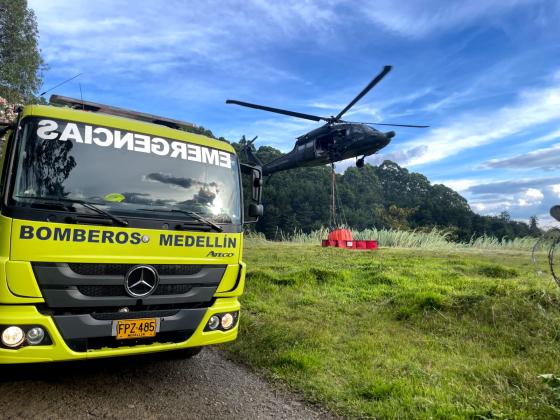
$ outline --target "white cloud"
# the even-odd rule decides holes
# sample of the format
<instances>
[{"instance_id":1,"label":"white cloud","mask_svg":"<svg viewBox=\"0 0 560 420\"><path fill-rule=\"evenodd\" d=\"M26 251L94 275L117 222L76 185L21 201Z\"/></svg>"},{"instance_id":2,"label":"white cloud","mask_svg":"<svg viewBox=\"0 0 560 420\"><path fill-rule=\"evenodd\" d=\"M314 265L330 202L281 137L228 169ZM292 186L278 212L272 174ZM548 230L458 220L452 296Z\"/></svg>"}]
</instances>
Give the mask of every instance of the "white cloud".
<instances>
[{"instance_id":1,"label":"white cloud","mask_svg":"<svg viewBox=\"0 0 560 420\"><path fill-rule=\"evenodd\" d=\"M544 197L543 193L539 190L534 188L529 188L518 197L517 197L516 201L519 206L524 207L536 205L541 203Z\"/></svg>"},{"instance_id":2,"label":"white cloud","mask_svg":"<svg viewBox=\"0 0 560 420\"><path fill-rule=\"evenodd\" d=\"M375 95L371 98L365 98L349 110L343 118L348 120L364 122L391 122L383 120L386 110L396 107L404 107L428 95L433 92L433 87L426 87L413 92L392 97L384 97L381 101L375 99ZM335 94L330 94L327 99L316 99L306 103L307 106L321 110L320 114L325 116L338 114L347 104L365 85L367 81L365 81L363 86L356 86L355 90L347 89L343 92L335 92ZM401 112L397 113L391 112L392 117L397 117L410 114L410 112Z\"/></svg>"},{"instance_id":3,"label":"white cloud","mask_svg":"<svg viewBox=\"0 0 560 420\"><path fill-rule=\"evenodd\" d=\"M495 215L507 210L513 219L527 221L529 216L536 215L545 223L549 218L546 214L553 205L558 204L558 199L560 195L560 178L539 178L508 181L489 182L477 185L473 185L466 189L464 193L472 209L480 214Z\"/></svg>"},{"instance_id":4,"label":"white cloud","mask_svg":"<svg viewBox=\"0 0 560 420\"><path fill-rule=\"evenodd\" d=\"M529 199L533 200L535 202L541 202L544 196L543 193L539 190L534 188L530 188L525 191L525 196Z\"/></svg>"},{"instance_id":5,"label":"white cloud","mask_svg":"<svg viewBox=\"0 0 560 420\"><path fill-rule=\"evenodd\" d=\"M546 188L556 184L560 183L560 177L546 177L542 178L519 178L511 180L501 181L493 181L471 186L468 190L470 193L478 195L499 194L518 194L532 188Z\"/></svg>"},{"instance_id":6,"label":"white cloud","mask_svg":"<svg viewBox=\"0 0 560 420\"><path fill-rule=\"evenodd\" d=\"M555 140L560 139L560 130L555 130L555 131L528 141L524 144L529 145L533 145L545 143ZM559 80L556 78L555 76L555 80Z\"/></svg>"},{"instance_id":7,"label":"white cloud","mask_svg":"<svg viewBox=\"0 0 560 420\"><path fill-rule=\"evenodd\" d=\"M501 212L505 210L509 210L512 205L511 201L489 201L491 202L483 201L474 202L470 203L472 209L476 212L484 214L496 214Z\"/></svg>"},{"instance_id":8,"label":"white cloud","mask_svg":"<svg viewBox=\"0 0 560 420\"><path fill-rule=\"evenodd\" d=\"M432 102L422 106L420 109L416 110L416 112L435 112L453 105L455 105L461 100L468 97L475 91L471 88L467 89L467 90L459 92L453 92L435 102Z\"/></svg>"},{"instance_id":9,"label":"white cloud","mask_svg":"<svg viewBox=\"0 0 560 420\"><path fill-rule=\"evenodd\" d=\"M462 192L468 190L470 187L486 182L479 179L454 179L450 180L434 180L431 184L442 184L458 192Z\"/></svg>"},{"instance_id":10,"label":"white cloud","mask_svg":"<svg viewBox=\"0 0 560 420\"><path fill-rule=\"evenodd\" d=\"M426 150L424 154L399 163L411 166L425 164L438 161L466 150L504 139L531 127L560 119L560 83L556 83L544 88L522 92L513 105L503 107L494 112L469 113L458 116L453 116L453 122L433 129L427 134L405 144L401 147L407 149L414 149L422 145L426 145Z\"/></svg>"},{"instance_id":11,"label":"white cloud","mask_svg":"<svg viewBox=\"0 0 560 420\"><path fill-rule=\"evenodd\" d=\"M435 0L421 1L400 1L397 6L393 0L374 0L361 2L360 10L371 20L385 28L389 31L403 36L416 38L424 36L433 32L453 29L457 30L474 22L479 22L484 19L499 16L520 5L528 3L532 0L487 1L481 0L463 1L459 0L439 1Z\"/></svg>"},{"instance_id":12,"label":"white cloud","mask_svg":"<svg viewBox=\"0 0 560 420\"><path fill-rule=\"evenodd\" d=\"M331 113L344 108L345 104L341 103L332 103L317 101L313 101L308 103L308 106L319 109L323 110L327 110Z\"/></svg>"},{"instance_id":13,"label":"white cloud","mask_svg":"<svg viewBox=\"0 0 560 420\"><path fill-rule=\"evenodd\" d=\"M558 221L552 218L549 213L543 213L537 215L538 219L538 226L542 229L558 228Z\"/></svg>"},{"instance_id":14,"label":"white cloud","mask_svg":"<svg viewBox=\"0 0 560 420\"><path fill-rule=\"evenodd\" d=\"M558 198L560 198L560 184L552 184L554 185L550 185L550 189L551 189L553 193L555 193Z\"/></svg>"},{"instance_id":15,"label":"white cloud","mask_svg":"<svg viewBox=\"0 0 560 420\"><path fill-rule=\"evenodd\" d=\"M259 78L292 76L280 68L264 64L258 55L273 43L279 41L293 41L305 36L319 44L332 38L334 29L338 19L334 12L336 1L304 2L289 0L279 3L256 0L221 2L186 2L174 0L156 4L148 1L127 2L122 0L72 1L53 0L48 2L31 0L30 5L37 13L40 33L40 43L44 57L53 70L73 72L79 67L93 73L137 74L146 79L146 73L184 75L188 66L205 64L209 70L216 66L226 66L230 70L250 72L252 77Z\"/></svg>"},{"instance_id":16,"label":"white cloud","mask_svg":"<svg viewBox=\"0 0 560 420\"><path fill-rule=\"evenodd\" d=\"M377 165L381 163L385 160L390 160L399 163L412 161L418 157L424 156L428 149L428 146L424 145L418 145L418 146L411 148L396 151L387 153L375 154L367 157L367 162L374 165Z\"/></svg>"},{"instance_id":17,"label":"white cloud","mask_svg":"<svg viewBox=\"0 0 560 420\"><path fill-rule=\"evenodd\" d=\"M485 168L535 168L545 170L552 170L560 168L560 143L547 148L540 149L530 152L502 159L493 159L484 163L481 167Z\"/></svg>"}]
</instances>

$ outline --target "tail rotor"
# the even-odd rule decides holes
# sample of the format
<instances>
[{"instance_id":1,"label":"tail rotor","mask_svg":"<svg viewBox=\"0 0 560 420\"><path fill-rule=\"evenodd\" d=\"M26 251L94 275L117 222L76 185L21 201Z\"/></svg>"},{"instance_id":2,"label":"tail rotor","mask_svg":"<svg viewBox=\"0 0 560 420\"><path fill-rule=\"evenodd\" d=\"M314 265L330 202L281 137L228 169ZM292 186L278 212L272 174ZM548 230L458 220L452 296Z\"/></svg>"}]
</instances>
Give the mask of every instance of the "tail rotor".
<instances>
[{"instance_id":1,"label":"tail rotor","mask_svg":"<svg viewBox=\"0 0 560 420\"><path fill-rule=\"evenodd\" d=\"M249 164L261 166L262 168L262 163L256 155L255 153L256 149L253 144L257 140L258 136L255 136L252 140L248 140L244 134L238 143L242 146L241 152L245 154L246 159Z\"/></svg>"}]
</instances>

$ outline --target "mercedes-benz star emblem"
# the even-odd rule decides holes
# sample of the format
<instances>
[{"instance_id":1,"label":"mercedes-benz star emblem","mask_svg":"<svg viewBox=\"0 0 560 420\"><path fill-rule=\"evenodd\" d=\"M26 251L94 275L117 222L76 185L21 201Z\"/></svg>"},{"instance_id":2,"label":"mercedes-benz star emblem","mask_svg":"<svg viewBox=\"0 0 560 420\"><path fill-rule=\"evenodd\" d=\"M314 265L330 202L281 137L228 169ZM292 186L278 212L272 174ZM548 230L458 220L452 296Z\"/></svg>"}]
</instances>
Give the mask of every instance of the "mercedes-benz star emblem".
<instances>
[{"instance_id":1,"label":"mercedes-benz star emblem","mask_svg":"<svg viewBox=\"0 0 560 420\"><path fill-rule=\"evenodd\" d=\"M130 296L138 298L146 297L152 294L158 286L159 278L157 271L152 266L142 266L138 265L131 268L125 276L124 286L126 291Z\"/></svg>"}]
</instances>

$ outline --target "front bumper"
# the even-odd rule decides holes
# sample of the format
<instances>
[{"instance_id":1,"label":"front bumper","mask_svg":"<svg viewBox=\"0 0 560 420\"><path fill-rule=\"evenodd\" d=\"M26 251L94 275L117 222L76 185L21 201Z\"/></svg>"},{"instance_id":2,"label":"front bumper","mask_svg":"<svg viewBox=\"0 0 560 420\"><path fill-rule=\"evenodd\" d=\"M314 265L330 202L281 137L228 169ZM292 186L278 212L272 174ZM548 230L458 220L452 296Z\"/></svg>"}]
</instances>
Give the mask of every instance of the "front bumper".
<instances>
[{"instance_id":1,"label":"front bumper","mask_svg":"<svg viewBox=\"0 0 560 420\"><path fill-rule=\"evenodd\" d=\"M231 298L218 298L211 307L202 309L186 309L171 317L162 317L161 325L167 325L162 332L171 332L176 329L189 332L189 336L185 341L177 342L156 342L149 344L124 345L117 348L106 347L94 350L80 351L75 351L67 344L71 339L67 336L66 341L53 317L39 313L35 306L27 305L15 306L7 305L0 308L0 325L32 325L41 326L48 332L53 344L41 346L25 346L18 349L8 349L0 348L0 364L27 363L78 360L141 354L179 349L183 348L203 346L231 341L237 337L239 320L234 328L228 331L203 331L210 317L217 313L239 311L240 306L236 297ZM90 320L86 315L83 319L75 318L70 322L81 322L97 335L106 337L110 330L110 321ZM66 331L78 331L75 327L70 328L66 327Z\"/></svg>"}]
</instances>

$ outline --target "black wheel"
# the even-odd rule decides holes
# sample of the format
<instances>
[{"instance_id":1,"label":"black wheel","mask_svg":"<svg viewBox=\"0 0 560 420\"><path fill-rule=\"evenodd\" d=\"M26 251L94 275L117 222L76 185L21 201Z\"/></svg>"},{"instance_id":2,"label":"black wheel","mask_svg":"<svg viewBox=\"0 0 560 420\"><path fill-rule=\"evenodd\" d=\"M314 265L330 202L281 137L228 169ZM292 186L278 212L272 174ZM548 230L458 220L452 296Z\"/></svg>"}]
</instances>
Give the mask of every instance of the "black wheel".
<instances>
[{"instance_id":1,"label":"black wheel","mask_svg":"<svg viewBox=\"0 0 560 420\"><path fill-rule=\"evenodd\" d=\"M177 359L188 359L193 357L197 355L202 351L203 347L193 347L189 348L181 349L170 352L170 356Z\"/></svg>"},{"instance_id":2,"label":"black wheel","mask_svg":"<svg viewBox=\"0 0 560 420\"><path fill-rule=\"evenodd\" d=\"M358 168L362 168L363 167L365 162L364 163L364 158L363 158L356 160L356 165Z\"/></svg>"}]
</instances>

